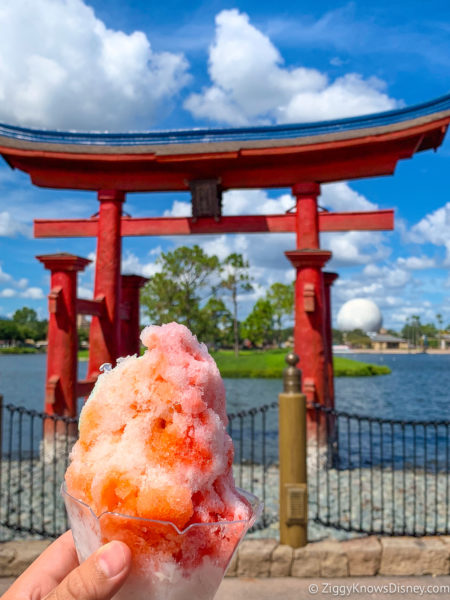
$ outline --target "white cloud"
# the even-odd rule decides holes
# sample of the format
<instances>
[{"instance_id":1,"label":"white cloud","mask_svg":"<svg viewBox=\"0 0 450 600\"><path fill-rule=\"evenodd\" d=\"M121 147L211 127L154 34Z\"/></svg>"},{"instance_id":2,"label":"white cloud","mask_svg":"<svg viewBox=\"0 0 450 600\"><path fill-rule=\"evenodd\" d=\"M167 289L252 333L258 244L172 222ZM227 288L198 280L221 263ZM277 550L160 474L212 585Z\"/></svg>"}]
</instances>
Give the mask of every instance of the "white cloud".
<instances>
[{"instance_id":1,"label":"white cloud","mask_svg":"<svg viewBox=\"0 0 450 600\"><path fill-rule=\"evenodd\" d=\"M77 289L77 297L79 298L88 299L92 299L93 297L93 288L78 284Z\"/></svg>"},{"instance_id":2,"label":"white cloud","mask_svg":"<svg viewBox=\"0 0 450 600\"><path fill-rule=\"evenodd\" d=\"M284 213L295 206L295 200L291 194L285 193L276 198L270 198L266 190L232 190L224 194L223 204L224 214L228 215L251 214L280 214Z\"/></svg>"},{"instance_id":3,"label":"white cloud","mask_svg":"<svg viewBox=\"0 0 450 600\"><path fill-rule=\"evenodd\" d=\"M31 237L31 227L25 224L20 222L13 217L10 212L6 211L2 211L0 214L0 237L15 237L19 234Z\"/></svg>"},{"instance_id":4,"label":"white cloud","mask_svg":"<svg viewBox=\"0 0 450 600\"><path fill-rule=\"evenodd\" d=\"M428 214L409 230L411 231L404 233L405 240L418 244L431 243L437 246L443 246L446 250L445 266L450 266L450 202L447 202L445 205Z\"/></svg>"},{"instance_id":5,"label":"white cloud","mask_svg":"<svg viewBox=\"0 0 450 600\"><path fill-rule=\"evenodd\" d=\"M355 211L372 211L378 209L378 205L370 201L364 196L349 186L347 182L340 182L323 185L321 191L321 195L318 204L334 211L348 212Z\"/></svg>"},{"instance_id":6,"label":"white cloud","mask_svg":"<svg viewBox=\"0 0 450 600\"><path fill-rule=\"evenodd\" d=\"M382 232L350 231L351 232L325 233L321 235L322 247L332 250L333 256L328 268L334 268L342 266L362 265L386 259L390 253L389 247L385 243L386 237ZM322 191L319 201L320 205L332 211L340 212L363 211L370 211L378 209L378 205L370 201L366 197L355 190L346 182L338 182L322 186Z\"/></svg>"},{"instance_id":7,"label":"white cloud","mask_svg":"<svg viewBox=\"0 0 450 600\"><path fill-rule=\"evenodd\" d=\"M6 284L10 287L4 288L0 294L4 297L12 297L17 296L19 292L16 290L22 290L26 291L28 284L28 279L23 277L17 280L14 279L13 276L3 270L1 263L0 266L0 284ZM13 289L12 285L17 289Z\"/></svg>"},{"instance_id":8,"label":"white cloud","mask_svg":"<svg viewBox=\"0 0 450 600\"><path fill-rule=\"evenodd\" d=\"M283 194L277 198L270 198L267 190L232 190L228 191L223 194L223 216L250 214L280 214L284 213L295 205L295 199L289 194ZM191 216L191 203L182 201L175 200L171 208L164 211L164 216L182 217Z\"/></svg>"},{"instance_id":9,"label":"white cloud","mask_svg":"<svg viewBox=\"0 0 450 600\"><path fill-rule=\"evenodd\" d=\"M435 259L425 256L411 256L406 258L400 257L397 260L398 265L406 269L413 270L420 270L432 268L436 267L436 263Z\"/></svg>"},{"instance_id":10,"label":"white cloud","mask_svg":"<svg viewBox=\"0 0 450 600\"><path fill-rule=\"evenodd\" d=\"M130 274L139 275L145 277L150 277L160 271L160 266L156 263L154 258L150 261L142 262L132 251L126 251L122 257L122 274ZM155 256L155 252L152 251L148 254Z\"/></svg>"},{"instance_id":11,"label":"white cloud","mask_svg":"<svg viewBox=\"0 0 450 600\"><path fill-rule=\"evenodd\" d=\"M45 297L44 293L42 289L38 287L30 287L20 293L20 297L25 298L38 300L36 299L42 299Z\"/></svg>"},{"instance_id":12,"label":"white cloud","mask_svg":"<svg viewBox=\"0 0 450 600\"><path fill-rule=\"evenodd\" d=\"M182 217L190 217L192 213L191 210L191 203L175 200L171 208L164 211L163 216Z\"/></svg>"},{"instance_id":13,"label":"white cloud","mask_svg":"<svg viewBox=\"0 0 450 600\"><path fill-rule=\"evenodd\" d=\"M275 198L269 196L269 192L263 189L249 190L237 189L228 191L223 194L223 212L224 216L250 214L282 214L295 207L295 198L289 193L284 193ZM322 186L318 204L328 209L345 212L352 211L368 211L377 209L378 205L369 201L366 197L355 190L346 182L337 182L339 183L326 184ZM170 209L165 210L164 216L183 217L191 215L191 206L189 202L175 200Z\"/></svg>"},{"instance_id":14,"label":"white cloud","mask_svg":"<svg viewBox=\"0 0 450 600\"><path fill-rule=\"evenodd\" d=\"M403 327L408 319L415 315L419 316L422 322L423 323L432 322L436 323L436 310L429 306L424 302L420 304L416 304L409 301L404 301L402 306L400 306L390 313L390 319L394 327Z\"/></svg>"},{"instance_id":15,"label":"white cloud","mask_svg":"<svg viewBox=\"0 0 450 600\"><path fill-rule=\"evenodd\" d=\"M202 239L199 244L208 255L216 255L220 260L224 260L230 253L239 253L247 256L249 247L251 243L251 240L250 236L240 235L235 235L231 236L227 235L222 235L220 236L207 236Z\"/></svg>"},{"instance_id":16,"label":"white cloud","mask_svg":"<svg viewBox=\"0 0 450 600\"><path fill-rule=\"evenodd\" d=\"M8 283L12 281L12 276L4 271L3 270L3 269L0 263L0 283Z\"/></svg>"},{"instance_id":17,"label":"white cloud","mask_svg":"<svg viewBox=\"0 0 450 600\"><path fill-rule=\"evenodd\" d=\"M386 236L380 232L352 231L349 232L327 233L321 234L321 246L332 251L333 256L328 268L334 268L344 266L350 266L361 265L384 260L391 254L391 248L385 244Z\"/></svg>"},{"instance_id":18,"label":"white cloud","mask_svg":"<svg viewBox=\"0 0 450 600\"><path fill-rule=\"evenodd\" d=\"M365 275L370 279L377 279L386 288L403 288L411 279L411 274L409 271L396 267L383 265L382 267L374 264L370 264L364 268L363 273Z\"/></svg>"},{"instance_id":19,"label":"white cloud","mask_svg":"<svg viewBox=\"0 0 450 600\"><path fill-rule=\"evenodd\" d=\"M329 119L377 112L397 107L399 103L385 94L385 83L374 77L366 79L356 73L349 73L332 81L323 73L315 69L302 67L288 68L283 66L283 58L270 39L250 23L248 15L234 9L221 11L216 17L216 36L209 53L209 73L212 85L201 92L190 94L184 105L196 118L206 118L234 125L246 125L253 122L265 123L275 121L279 123Z\"/></svg>"},{"instance_id":20,"label":"white cloud","mask_svg":"<svg viewBox=\"0 0 450 600\"><path fill-rule=\"evenodd\" d=\"M117 129L134 126L144 117L149 123L166 111L171 99L186 82L187 63L182 55L153 51L146 35L138 30L130 34L109 29L82 0L43 0L23 1L5 0L0 11L0 104L0 121L35 127L90 128L110 128Z\"/></svg>"},{"instance_id":21,"label":"white cloud","mask_svg":"<svg viewBox=\"0 0 450 600\"><path fill-rule=\"evenodd\" d=\"M330 62L331 65L336 67L340 67L344 65L344 61L339 57L336 56L336 57L331 58L329 62Z\"/></svg>"}]
</instances>

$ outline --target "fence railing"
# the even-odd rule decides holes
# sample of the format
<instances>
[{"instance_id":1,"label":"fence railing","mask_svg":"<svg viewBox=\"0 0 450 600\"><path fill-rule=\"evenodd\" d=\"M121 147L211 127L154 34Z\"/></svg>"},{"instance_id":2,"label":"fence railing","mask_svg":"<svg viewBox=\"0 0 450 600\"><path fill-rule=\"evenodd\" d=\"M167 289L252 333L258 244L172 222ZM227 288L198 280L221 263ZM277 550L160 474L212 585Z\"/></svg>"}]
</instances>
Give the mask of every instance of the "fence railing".
<instances>
[{"instance_id":1,"label":"fence railing","mask_svg":"<svg viewBox=\"0 0 450 600\"><path fill-rule=\"evenodd\" d=\"M264 503L263 514L254 527L252 531L265 529L278 520L278 505L277 501L278 489L278 403L274 402L270 404L229 414L228 415L229 422L228 431L233 440L235 451L233 469L236 485L251 492L261 499Z\"/></svg>"},{"instance_id":2,"label":"fence railing","mask_svg":"<svg viewBox=\"0 0 450 600\"><path fill-rule=\"evenodd\" d=\"M76 438L77 419L56 416L8 404L0 407L0 526L10 531L49 537L56 537L66 530L68 525L65 511L60 493L60 488L68 462L69 453ZM45 429L46 434L44 439L43 433Z\"/></svg>"},{"instance_id":3,"label":"fence railing","mask_svg":"<svg viewBox=\"0 0 450 600\"><path fill-rule=\"evenodd\" d=\"M450 421L398 421L368 417L337 411L314 405L316 425L308 428L308 480L309 518L312 523L348 532L391 535L429 535L450 534ZM56 537L68 527L66 516L59 490L67 466L69 453L76 438L76 420L47 414L8 404L0 408L0 539L23 534ZM279 517L278 420L278 403L229 414L229 431L234 441L235 455L233 469L237 485L252 492L265 502L265 510L257 529L273 528Z\"/></svg>"},{"instance_id":4,"label":"fence railing","mask_svg":"<svg viewBox=\"0 0 450 600\"><path fill-rule=\"evenodd\" d=\"M76 440L77 420L48 414L8 404L0 406L0 540L12 532L17 535L24 533L55 538L68 528L68 524L60 489L68 463L70 451ZM254 529L264 529L277 520L277 509L272 498L270 502L266 493L269 486L272 490L278 487L276 463L278 459L277 412L277 402L269 405L229 415L229 431L233 438L235 447L234 475L238 486L250 491L265 501L265 509Z\"/></svg>"},{"instance_id":5,"label":"fence railing","mask_svg":"<svg viewBox=\"0 0 450 600\"><path fill-rule=\"evenodd\" d=\"M318 523L345 531L372 534L420 536L450 534L450 421L402 421L360 416L315 405L316 432L308 449L309 475L309 495L310 517Z\"/></svg>"}]
</instances>

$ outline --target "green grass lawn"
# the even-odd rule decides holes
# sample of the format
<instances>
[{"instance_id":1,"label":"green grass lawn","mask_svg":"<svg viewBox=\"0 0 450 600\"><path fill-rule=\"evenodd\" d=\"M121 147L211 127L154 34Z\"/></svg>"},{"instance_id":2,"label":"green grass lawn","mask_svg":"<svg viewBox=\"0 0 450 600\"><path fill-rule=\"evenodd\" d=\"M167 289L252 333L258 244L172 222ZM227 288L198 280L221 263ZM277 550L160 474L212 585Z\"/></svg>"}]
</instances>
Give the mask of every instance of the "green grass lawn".
<instances>
[{"instance_id":1,"label":"green grass lawn","mask_svg":"<svg viewBox=\"0 0 450 600\"><path fill-rule=\"evenodd\" d=\"M37 349L29 347L7 347L5 348L0 348L0 354L35 354L39 352Z\"/></svg>"},{"instance_id":2,"label":"green grass lawn","mask_svg":"<svg viewBox=\"0 0 450 600\"><path fill-rule=\"evenodd\" d=\"M223 377L228 378L255 378L259 377L272 378L281 378L283 369L287 366L284 359L287 352L284 348L275 350L257 351L258 350L245 351L241 351L239 357L235 357L233 351L224 350L214 353L213 356ZM341 357L334 357L333 361L335 376L368 376L386 374L391 372L389 368L385 366L373 365Z\"/></svg>"},{"instance_id":3,"label":"green grass lawn","mask_svg":"<svg viewBox=\"0 0 450 600\"><path fill-rule=\"evenodd\" d=\"M237 358L232 350L222 350L212 354L223 377L228 378L281 378L283 369L287 366L284 359L287 353L287 349L261 350L242 350ZM387 374L391 372L389 367L370 364L338 356L333 358L335 376L369 376ZM88 350L81 350L78 354L80 360L86 360L88 356Z\"/></svg>"}]
</instances>

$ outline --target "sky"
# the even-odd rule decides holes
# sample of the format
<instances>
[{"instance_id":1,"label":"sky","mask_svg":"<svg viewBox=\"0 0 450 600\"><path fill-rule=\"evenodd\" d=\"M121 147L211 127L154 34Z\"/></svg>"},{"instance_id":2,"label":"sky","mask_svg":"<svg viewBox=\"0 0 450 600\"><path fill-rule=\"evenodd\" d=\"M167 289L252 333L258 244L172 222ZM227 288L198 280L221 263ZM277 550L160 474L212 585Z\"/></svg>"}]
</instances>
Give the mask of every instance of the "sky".
<instances>
[{"instance_id":1,"label":"sky","mask_svg":"<svg viewBox=\"0 0 450 600\"><path fill-rule=\"evenodd\" d=\"M449 93L450 57L450 5L447 0L410 0L367 2L283 2L245 0L229 3L218 1L181 3L170 0L159 3L139 0L1 0L0 11L0 123L48 129L119 131L310 122L377 112L424 102ZM321 246L334 252L327 269L340 273L333 289L333 315L349 299L360 297L373 299L382 311L385 327L400 330L410 316L418 314L423 322L435 321L438 313L450 324L450 201L447 182L450 159L450 134L437 152L427 151L399 163L393 176L323 185L319 205L335 211L395 209L395 231L321 234ZM89 217L99 210L95 193L35 188L24 174L0 162L0 316L10 316L23 305L35 308L42 319L46 316L49 277L35 255L64 251L95 259L95 239L33 239L32 219ZM295 275L283 252L295 248L295 239L289 234L155 238L123 238L123 272L151 276L158 268L154 263L160 253L181 245L197 243L207 252L224 258L231 252L243 253L251 264L255 290L241 301L240 315L243 319L257 300L272 282L290 283ZM224 214L280 213L295 205L289 189L272 190L233 190L224 194ZM129 194L124 209L133 216L189 215L188 193L141 194ZM94 263L79 277L79 296L92 297Z\"/></svg>"}]
</instances>

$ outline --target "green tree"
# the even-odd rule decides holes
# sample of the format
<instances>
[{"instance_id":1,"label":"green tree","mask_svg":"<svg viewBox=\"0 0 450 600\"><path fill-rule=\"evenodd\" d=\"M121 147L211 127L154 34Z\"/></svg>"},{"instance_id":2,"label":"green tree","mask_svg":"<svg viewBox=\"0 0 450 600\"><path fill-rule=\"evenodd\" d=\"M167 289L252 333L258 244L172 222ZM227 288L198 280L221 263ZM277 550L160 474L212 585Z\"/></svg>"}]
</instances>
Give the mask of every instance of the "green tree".
<instances>
[{"instance_id":1,"label":"green tree","mask_svg":"<svg viewBox=\"0 0 450 600\"><path fill-rule=\"evenodd\" d=\"M20 325L31 325L35 324L38 320L37 316L37 312L33 309L28 307L23 307L16 310L12 317L12 321Z\"/></svg>"},{"instance_id":2,"label":"green tree","mask_svg":"<svg viewBox=\"0 0 450 600\"><path fill-rule=\"evenodd\" d=\"M274 317L272 305L267 299L259 299L255 304L251 313L250 313L242 324L241 328L243 336L249 339L254 345L261 346L265 345L273 341L274 335Z\"/></svg>"},{"instance_id":3,"label":"green tree","mask_svg":"<svg viewBox=\"0 0 450 600\"><path fill-rule=\"evenodd\" d=\"M77 329L77 338L79 347L81 348L83 342L88 342L89 340L89 329L84 327L82 327Z\"/></svg>"},{"instance_id":4,"label":"green tree","mask_svg":"<svg viewBox=\"0 0 450 600\"><path fill-rule=\"evenodd\" d=\"M419 315L413 315L412 317L407 319L405 326L402 329L402 336L410 342L414 346L419 346L422 338L425 334L428 339L436 338L438 335L438 330L433 323L422 324ZM433 344L437 344L437 342L433 342Z\"/></svg>"},{"instance_id":5,"label":"green tree","mask_svg":"<svg viewBox=\"0 0 450 600\"><path fill-rule=\"evenodd\" d=\"M413 315L407 319L404 326L401 331L402 336L408 341L411 345L416 346L420 338L420 330L421 326L420 317L417 315Z\"/></svg>"},{"instance_id":6,"label":"green tree","mask_svg":"<svg viewBox=\"0 0 450 600\"><path fill-rule=\"evenodd\" d=\"M222 269L224 276L220 284L221 288L225 289L230 293L233 307L233 322L234 344L234 350L236 357L239 353L239 335L238 312L238 295L242 293L247 293L253 290L251 282L251 277L249 271L249 263L245 260L241 254L232 253L222 262Z\"/></svg>"},{"instance_id":7,"label":"green tree","mask_svg":"<svg viewBox=\"0 0 450 600\"><path fill-rule=\"evenodd\" d=\"M47 334L48 324L48 320L39 320L37 313L34 309L27 307L23 307L16 310L12 318L12 322L16 325L19 334L15 339L23 340L29 338L36 340L34 341L45 339Z\"/></svg>"},{"instance_id":8,"label":"green tree","mask_svg":"<svg viewBox=\"0 0 450 600\"><path fill-rule=\"evenodd\" d=\"M430 337L433 338L437 337L438 333L438 329L436 327L434 323L425 323L427 324L422 324L420 328L420 334L423 335L427 335L430 339Z\"/></svg>"},{"instance_id":9,"label":"green tree","mask_svg":"<svg viewBox=\"0 0 450 600\"><path fill-rule=\"evenodd\" d=\"M360 329L356 329L346 333L345 339L352 347L361 348L369 348L371 345L371 340L369 336L367 336L365 332Z\"/></svg>"},{"instance_id":10,"label":"green tree","mask_svg":"<svg viewBox=\"0 0 450 600\"><path fill-rule=\"evenodd\" d=\"M394 337L400 337L399 332L393 329L388 329L387 328L386 333L393 336Z\"/></svg>"},{"instance_id":11,"label":"green tree","mask_svg":"<svg viewBox=\"0 0 450 600\"><path fill-rule=\"evenodd\" d=\"M266 298L270 303L272 308L275 325L277 342L280 346L282 341L283 321L286 318L293 318L294 304L294 289L293 284L288 285L277 282L272 284L267 293Z\"/></svg>"},{"instance_id":12,"label":"green tree","mask_svg":"<svg viewBox=\"0 0 450 600\"><path fill-rule=\"evenodd\" d=\"M338 329L333 328L332 331L332 343L338 345L343 344L344 342L344 336L343 332Z\"/></svg>"},{"instance_id":13,"label":"green tree","mask_svg":"<svg viewBox=\"0 0 450 600\"><path fill-rule=\"evenodd\" d=\"M166 323L174 320L184 324L196 333L200 334L202 327L202 312L199 305L211 292L214 276L219 277L219 259L215 256L208 256L197 244L192 247L182 246L173 251L162 253L156 262L161 268L160 272L153 275L141 292L141 303L146 314L154 324Z\"/></svg>"},{"instance_id":14,"label":"green tree","mask_svg":"<svg viewBox=\"0 0 450 600\"><path fill-rule=\"evenodd\" d=\"M224 345L231 345L233 338L232 334L233 318L231 313L221 299L212 296L201 309L202 319L202 331L198 333L202 340L215 349Z\"/></svg>"},{"instance_id":15,"label":"green tree","mask_svg":"<svg viewBox=\"0 0 450 600\"><path fill-rule=\"evenodd\" d=\"M5 340L9 342L14 341L23 341L24 337L17 323L13 322L12 320L2 319L0 322L0 339Z\"/></svg>"}]
</instances>

